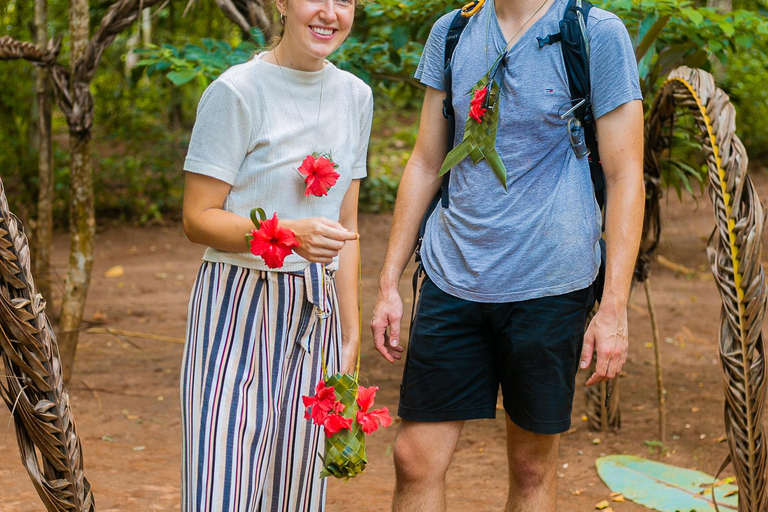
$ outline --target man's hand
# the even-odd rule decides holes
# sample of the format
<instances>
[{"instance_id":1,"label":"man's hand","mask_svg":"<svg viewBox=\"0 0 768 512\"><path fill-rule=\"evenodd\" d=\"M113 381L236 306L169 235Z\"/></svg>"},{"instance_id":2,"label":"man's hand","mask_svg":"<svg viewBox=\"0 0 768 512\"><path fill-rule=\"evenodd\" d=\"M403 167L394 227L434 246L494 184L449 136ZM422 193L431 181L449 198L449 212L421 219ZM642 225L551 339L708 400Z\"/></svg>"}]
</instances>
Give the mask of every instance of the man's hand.
<instances>
[{"instance_id":1,"label":"man's hand","mask_svg":"<svg viewBox=\"0 0 768 512\"><path fill-rule=\"evenodd\" d=\"M398 291L394 288L384 291L380 287L371 324L374 346L384 358L391 363L400 359L404 349L400 344L400 332L403 308L402 301Z\"/></svg>"},{"instance_id":2,"label":"man's hand","mask_svg":"<svg viewBox=\"0 0 768 512\"><path fill-rule=\"evenodd\" d=\"M590 323L585 335L580 366L583 370L589 367L594 352L597 351L596 370L586 382L587 386L610 380L618 375L627 358L628 344L627 314L626 307L615 306L607 304L601 304L599 310Z\"/></svg>"}]
</instances>

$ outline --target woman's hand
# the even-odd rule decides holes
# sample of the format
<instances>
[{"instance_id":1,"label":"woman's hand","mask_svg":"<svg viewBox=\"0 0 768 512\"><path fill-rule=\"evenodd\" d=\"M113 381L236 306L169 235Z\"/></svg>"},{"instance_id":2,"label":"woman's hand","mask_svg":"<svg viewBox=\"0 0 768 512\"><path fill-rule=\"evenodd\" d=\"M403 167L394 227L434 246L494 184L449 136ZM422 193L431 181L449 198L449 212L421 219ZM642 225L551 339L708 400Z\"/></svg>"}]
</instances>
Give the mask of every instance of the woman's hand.
<instances>
[{"instance_id":1,"label":"woman's hand","mask_svg":"<svg viewBox=\"0 0 768 512\"><path fill-rule=\"evenodd\" d=\"M311 262L325 264L330 263L343 247L347 241L355 240L360 236L356 232L347 230L339 223L323 217L314 217L295 220L280 220L280 226L292 230L300 246L294 248L294 252Z\"/></svg>"}]
</instances>

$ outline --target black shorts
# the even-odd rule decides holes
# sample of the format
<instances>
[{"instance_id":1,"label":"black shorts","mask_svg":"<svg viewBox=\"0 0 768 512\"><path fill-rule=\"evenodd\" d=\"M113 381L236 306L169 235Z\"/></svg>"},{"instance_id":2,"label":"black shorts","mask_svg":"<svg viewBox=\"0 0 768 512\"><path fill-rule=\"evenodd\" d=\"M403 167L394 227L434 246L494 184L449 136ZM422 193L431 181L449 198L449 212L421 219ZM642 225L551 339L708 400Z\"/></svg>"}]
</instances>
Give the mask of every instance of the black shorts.
<instances>
[{"instance_id":1,"label":"black shorts","mask_svg":"<svg viewBox=\"0 0 768 512\"><path fill-rule=\"evenodd\" d=\"M508 303L478 303L457 298L442 291L429 278L424 279L410 338L401 387L399 417L409 421L432 422L495 418L498 389L501 384L505 410L513 422L525 430L545 434L560 433L569 430L576 375L582 346L587 314L594 302L592 286L562 295Z\"/></svg>"}]
</instances>

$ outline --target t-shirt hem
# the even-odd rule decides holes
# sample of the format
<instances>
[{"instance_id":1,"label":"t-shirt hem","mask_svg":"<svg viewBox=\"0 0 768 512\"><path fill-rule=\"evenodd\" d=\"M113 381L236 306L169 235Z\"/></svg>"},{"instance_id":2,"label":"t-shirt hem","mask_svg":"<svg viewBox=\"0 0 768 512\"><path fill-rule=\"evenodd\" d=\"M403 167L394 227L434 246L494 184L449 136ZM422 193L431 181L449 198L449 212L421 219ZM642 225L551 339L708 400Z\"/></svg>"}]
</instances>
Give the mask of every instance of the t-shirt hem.
<instances>
[{"instance_id":1,"label":"t-shirt hem","mask_svg":"<svg viewBox=\"0 0 768 512\"><path fill-rule=\"evenodd\" d=\"M352 169L352 179L363 179L367 177L367 169L366 165L361 167L356 167Z\"/></svg>"},{"instance_id":2,"label":"t-shirt hem","mask_svg":"<svg viewBox=\"0 0 768 512\"><path fill-rule=\"evenodd\" d=\"M287 262L281 267L277 268L269 268L261 258L255 256L251 257L243 256L236 253L228 253L220 251L214 251L209 248L203 255L203 261L214 263L223 263L239 267L262 271L283 272L303 272L311 263L306 260ZM338 257L333 260L335 261L325 266L330 270L334 270L338 269Z\"/></svg>"},{"instance_id":3,"label":"t-shirt hem","mask_svg":"<svg viewBox=\"0 0 768 512\"><path fill-rule=\"evenodd\" d=\"M415 76L423 85L445 92L446 88L444 83L442 79L437 79L428 75L417 73Z\"/></svg>"},{"instance_id":4,"label":"t-shirt hem","mask_svg":"<svg viewBox=\"0 0 768 512\"><path fill-rule=\"evenodd\" d=\"M465 290L451 285L447 282L424 261L425 271L434 284L444 292L458 298L469 301L483 303L496 303L517 302L549 296L563 295L574 291L583 289L590 285L596 279L599 268L596 268L593 275L584 277L551 287L529 290L520 291L507 294L486 294Z\"/></svg>"},{"instance_id":5,"label":"t-shirt hem","mask_svg":"<svg viewBox=\"0 0 768 512\"><path fill-rule=\"evenodd\" d=\"M635 94L630 98L622 98L614 102L612 102L600 109L596 109L593 111L593 115L596 120L605 115L611 112L617 108L632 101L637 100L642 100L642 94Z\"/></svg>"},{"instance_id":6,"label":"t-shirt hem","mask_svg":"<svg viewBox=\"0 0 768 512\"><path fill-rule=\"evenodd\" d=\"M215 165L208 162L187 158L184 163L183 170L186 171L211 177L225 182L233 186L237 176L237 171L233 171Z\"/></svg>"}]
</instances>

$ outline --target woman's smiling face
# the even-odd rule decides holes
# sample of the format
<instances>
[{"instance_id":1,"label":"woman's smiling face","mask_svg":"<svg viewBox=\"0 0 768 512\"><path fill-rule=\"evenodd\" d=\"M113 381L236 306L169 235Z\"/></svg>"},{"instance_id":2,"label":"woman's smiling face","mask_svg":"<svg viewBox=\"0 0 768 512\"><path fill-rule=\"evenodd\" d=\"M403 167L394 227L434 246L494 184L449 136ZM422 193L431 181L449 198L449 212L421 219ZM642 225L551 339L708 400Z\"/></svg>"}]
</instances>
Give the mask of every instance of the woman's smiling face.
<instances>
[{"instance_id":1,"label":"woman's smiling face","mask_svg":"<svg viewBox=\"0 0 768 512\"><path fill-rule=\"evenodd\" d=\"M277 4L280 12L285 14L285 30L281 44L287 43L291 47L291 51L298 60L309 60L324 59L340 46L349 34L353 23L355 4L355 0L278 0Z\"/></svg>"}]
</instances>

